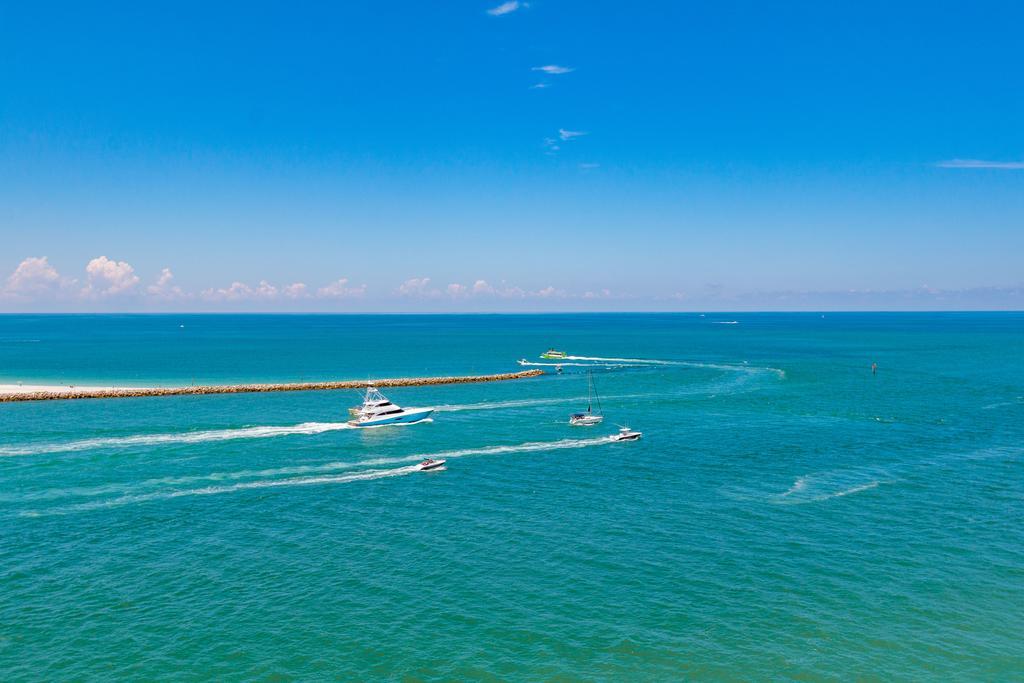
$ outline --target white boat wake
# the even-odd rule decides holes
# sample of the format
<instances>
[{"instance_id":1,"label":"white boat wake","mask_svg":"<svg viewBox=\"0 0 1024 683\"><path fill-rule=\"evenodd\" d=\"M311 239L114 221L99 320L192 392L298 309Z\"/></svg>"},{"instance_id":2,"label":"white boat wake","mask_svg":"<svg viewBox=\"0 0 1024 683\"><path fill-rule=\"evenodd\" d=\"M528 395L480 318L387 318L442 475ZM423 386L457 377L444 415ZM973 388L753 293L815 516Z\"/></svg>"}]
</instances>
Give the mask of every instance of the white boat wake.
<instances>
[{"instance_id":1,"label":"white boat wake","mask_svg":"<svg viewBox=\"0 0 1024 683\"><path fill-rule=\"evenodd\" d=\"M308 435L353 428L345 422L333 423L308 422L290 426L256 426L233 429L223 429L176 433L150 434L116 437L104 437L61 443L39 444L14 447L0 447L0 457L24 456L54 453L74 452L102 448L127 448L135 446L174 444L189 444L224 441L239 439L256 439L301 434Z\"/></svg>"},{"instance_id":2,"label":"white boat wake","mask_svg":"<svg viewBox=\"0 0 1024 683\"><path fill-rule=\"evenodd\" d=\"M623 358L609 357L568 356L566 356L567 359L574 360L578 360L604 362L613 362L639 364L668 365L673 365L678 363L674 361L651 359Z\"/></svg>"},{"instance_id":3,"label":"white boat wake","mask_svg":"<svg viewBox=\"0 0 1024 683\"><path fill-rule=\"evenodd\" d=\"M124 494L114 498L87 502L59 508L20 512L21 516L40 516L71 513L188 496L213 495L263 488L346 483L406 475L421 471L416 463L425 459L446 460L472 456L535 452L582 448L613 443L611 436L590 439L566 439L550 442L530 442L516 445L494 446L446 451L432 454L424 454L346 462L334 462L318 465L218 473L196 476L154 479L134 484L111 485L86 489L56 490L20 500L92 496L116 493ZM236 480L237 483L170 490L144 491L157 486L190 484ZM379 467L383 465L404 465L400 467L385 469L371 469L341 474L330 474L337 471L365 467ZM251 482L237 479L259 478Z\"/></svg>"},{"instance_id":4,"label":"white boat wake","mask_svg":"<svg viewBox=\"0 0 1024 683\"><path fill-rule=\"evenodd\" d=\"M679 366L754 373L763 372L770 372L775 374L780 378L785 378L785 371L774 367L754 366L745 363L741 364L717 363L677 360L602 357L575 356L566 356L570 359L600 362L616 362L630 364L634 366Z\"/></svg>"},{"instance_id":5,"label":"white boat wake","mask_svg":"<svg viewBox=\"0 0 1024 683\"><path fill-rule=\"evenodd\" d=\"M577 397L568 397L566 398L534 399L527 399L491 402L484 402L472 404L457 404L443 405L435 407L435 412L455 412L479 410L493 410L497 409L566 404L581 400Z\"/></svg>"},{"instance_id":6,"label":"white boat wake","mask_svg":"<svg viewBox=\"0 0 1024 683\"><path fill-rule=\"evenodd\" d=\"M843 485L835 486L836 482L817 482L812 474L797 478L789 489L775 498L772 502L792 504L800 504L812 502L820 502L834 498L846 496L876 488L883 482L877 479L859 483L850 482Z\"/></svg>"},{"instance_id":7,"label":"white boat wake","mask_svg":"<svg viewBox=\"0 0 1024 683\"><path fill-rule=\"evenodd\" d=\"M553 367L586 367L590 368L597 367L617 368L630 367L641 367L649 364L648 362L620 363L569 363L520 361L516 362L522 366Z\"/></svg>"}]
</instances>

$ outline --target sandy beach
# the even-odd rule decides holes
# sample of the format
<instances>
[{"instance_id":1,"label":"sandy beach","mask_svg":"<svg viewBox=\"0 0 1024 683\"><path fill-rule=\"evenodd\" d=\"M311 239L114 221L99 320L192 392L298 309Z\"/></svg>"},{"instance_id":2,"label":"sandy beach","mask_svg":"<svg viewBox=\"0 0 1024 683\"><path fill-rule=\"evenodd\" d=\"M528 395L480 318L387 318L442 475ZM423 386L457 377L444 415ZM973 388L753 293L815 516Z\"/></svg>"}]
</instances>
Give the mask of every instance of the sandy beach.
<instances>
[{"instance_id":1,"label":"sandy beach","mask_svg":"<svg viewBox=\"0 0 1024 683\"><path fill-rule=\"evenodd\" d=\"M68 385L36 384L22 384L0 384L0 395L11 394L24 394L45 393L58 394L69 391L111 391L143 389L146 390L153 389L150 387L125 387L90 385Z\"/></svg>"}]
</instances>

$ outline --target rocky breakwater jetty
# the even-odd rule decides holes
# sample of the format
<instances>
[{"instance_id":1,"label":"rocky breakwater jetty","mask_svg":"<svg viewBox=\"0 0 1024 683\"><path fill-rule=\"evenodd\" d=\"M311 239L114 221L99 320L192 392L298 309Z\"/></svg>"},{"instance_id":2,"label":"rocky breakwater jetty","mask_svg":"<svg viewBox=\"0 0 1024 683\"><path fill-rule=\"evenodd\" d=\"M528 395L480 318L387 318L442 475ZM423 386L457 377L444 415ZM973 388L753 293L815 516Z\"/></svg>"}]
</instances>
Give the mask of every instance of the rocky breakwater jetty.
<instances>
[{"instance_id":1,"label":"rocky breakwater jetty","mask_svg":"<svg viewBox=\"0 0 1024 683\"><path fill-rule=\"evenodd\" d=\"M192 386L158 388L94 388L56 387L44 390L17 392L0 392L0 402L146 397L167 396L305 391L348 389L360 389L371 385L380 388L490 382L520 379L541 375L544 371L535 369L521 372L486 375L413 378L390 378L371 380L359 380L320 382Z\"/></svg>"}]
</instances>

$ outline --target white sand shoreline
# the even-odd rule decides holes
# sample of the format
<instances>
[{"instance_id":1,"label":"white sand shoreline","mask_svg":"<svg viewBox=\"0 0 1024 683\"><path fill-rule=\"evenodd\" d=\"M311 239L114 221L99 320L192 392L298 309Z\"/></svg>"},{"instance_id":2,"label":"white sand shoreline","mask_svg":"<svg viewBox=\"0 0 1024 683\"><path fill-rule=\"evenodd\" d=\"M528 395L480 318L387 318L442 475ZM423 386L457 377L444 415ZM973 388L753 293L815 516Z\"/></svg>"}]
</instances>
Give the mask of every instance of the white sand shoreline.
<instances>
[{"instance_id":1,"label":"white sand shoreline","mask_svg":"<svg viewBox=\"0 0 1024 683\"><path fill-rule=\"evenodd\" d=\"M154 388L143 386L111 386L78 384L72 385L42 384L18 384L0 384L0 394L37 393L59 393L71 390L82 391L110 391L143 389L148 390Z\"/></svg>"}]
</instances>

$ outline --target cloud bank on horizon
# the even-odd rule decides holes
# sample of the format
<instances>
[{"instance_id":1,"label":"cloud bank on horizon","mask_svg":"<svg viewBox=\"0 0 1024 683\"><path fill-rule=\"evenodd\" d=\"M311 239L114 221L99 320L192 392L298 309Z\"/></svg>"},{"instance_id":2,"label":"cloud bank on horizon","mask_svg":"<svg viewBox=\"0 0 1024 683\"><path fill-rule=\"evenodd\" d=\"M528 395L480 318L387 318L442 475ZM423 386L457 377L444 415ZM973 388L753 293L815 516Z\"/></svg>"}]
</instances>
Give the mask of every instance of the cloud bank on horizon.
<instances>
[{"instance_id":1,"label":"cloud bank on horizon","mask_svg":"<svg viewBox=\"0 0 1024 683\"><path fill-rule=\"evenodd\" d=\"M430 277L410 277L393 288L375 292L365 284L354 285L344 276L316 288L302 282L275 284L262 279L254 285L236 281L222 287L209 287L192 291L175 284L172 270L164 266L148 286L129 263L99 256L86 263L84 280L61 275L46 256L24 258L0 286L0 311L47 310L72 312L114 310L146 312L173 311L225 311L282 312L297 311L352 312L524 311L565 310L739 311L764 309L779 310L905 310L942 308L1016 310L1024 307L1024 286L971 288L959 290L944 290L924 285L916 289L893 291L884 290L733 292L711 283L692 292L674 291L645 296L615 293L609 287L575 292L550 285L532 290L502 282L494 285L480 278L470 284L454 283L436 285Z\"/></svg>"},{"instance_id":2,"label":"cloud bank on horizon","mask_svg":"<svg viewBox=\"0 0 1024 683\"><path fill-rule=\"evenodd\" d=\"M121 304L131 303L140 308L158 310L168 303L195 305L217 309L239 304L253 304L255 308L287 310L290 302L315 302L328 310L339 302L368 299L367 284L354 285L344 276L316 288L299 281L280 285L263 280L254 285L235 280L226 286L187 291L175 283L172 270L164 266L151 284L145 285L129 263L99 256L86 263L84 281L61 275L46 256L25 258L6 279L0 290L0 303L19 305L59 304L71 310L87 310L98 302ZM430 277L414 277L406 280L390 291L382 291L375 302L391 301L402 306L401 302L416 301L481 299L514 300L583 298L589 300L614 298L610 290L586 291L576 295L549 285L534 291L502 283L495 286L480 278L469 285L450 283L443 288L434 285Z\"/></svg>"}]
</instances>

